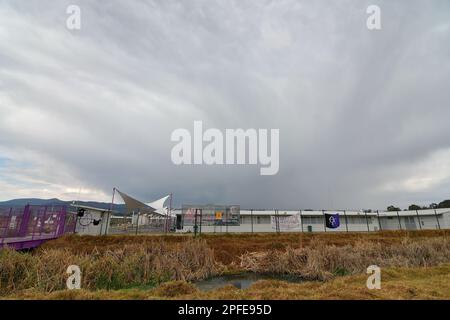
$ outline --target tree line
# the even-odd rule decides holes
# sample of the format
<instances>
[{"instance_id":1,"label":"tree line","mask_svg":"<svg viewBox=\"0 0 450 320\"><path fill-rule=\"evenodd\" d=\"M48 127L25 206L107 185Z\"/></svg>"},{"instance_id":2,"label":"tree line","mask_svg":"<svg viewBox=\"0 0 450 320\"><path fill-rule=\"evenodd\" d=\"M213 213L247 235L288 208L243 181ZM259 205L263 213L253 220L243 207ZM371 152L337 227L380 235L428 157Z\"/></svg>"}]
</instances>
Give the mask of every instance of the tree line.
<instances>
[{"instance_id":1,"label":"tree line","mask_svg":"<svg viewBox=\"0 0 450 320\"><path fill-rule=\"evenodd\" d=\"M415 204L411 204L407 209L404 210L416 210L435 209L446 208L450 208L450 200L444 200L438 204L434 203L432 203L428 206L420 206ZM402 211L402 209L393 205L391 205L387 207L387 211Z\"/></svg>"}]
</instances>

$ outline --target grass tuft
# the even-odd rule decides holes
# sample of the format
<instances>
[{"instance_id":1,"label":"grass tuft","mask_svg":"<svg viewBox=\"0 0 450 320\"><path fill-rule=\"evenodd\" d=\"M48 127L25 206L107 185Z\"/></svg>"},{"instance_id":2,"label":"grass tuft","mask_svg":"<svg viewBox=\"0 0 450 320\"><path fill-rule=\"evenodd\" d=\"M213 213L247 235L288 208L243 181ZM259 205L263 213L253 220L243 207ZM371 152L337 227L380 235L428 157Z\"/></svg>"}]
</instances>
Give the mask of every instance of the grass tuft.
<instances>
[{"instance_id":1,"label":"grass tuft","mask_svg":"<svg viewBox=\"0 0 450 320\"><path fill-rule=\"evenodd\" d=\"M138 286L155 286L160 283L173 280L180 280L193 281L203 279L218 274L222 268L214 259L213 251L208 247L204 241L190 240L170 246L161 241L150 244L125 245L121 248L102 251L94 250L90 253L75 253L67 249L46 249L40 250L35 253L20 253L10 249L0 250L0 294L6 294L20 290L32 288L44 292L65 289L67 276L66 270L69 265L78 265L82 271L81 280L82 289L94 290L103 289L107 290L128 288Z\"/></svg>"}]
</instances>

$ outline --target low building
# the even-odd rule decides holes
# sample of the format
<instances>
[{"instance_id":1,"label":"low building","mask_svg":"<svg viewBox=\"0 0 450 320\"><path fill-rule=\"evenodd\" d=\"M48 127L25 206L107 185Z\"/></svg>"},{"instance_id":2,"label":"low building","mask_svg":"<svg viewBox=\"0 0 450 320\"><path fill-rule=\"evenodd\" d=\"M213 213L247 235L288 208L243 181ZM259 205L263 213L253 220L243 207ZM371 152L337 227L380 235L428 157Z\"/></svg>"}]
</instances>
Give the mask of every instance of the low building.
<instances>
[{"instance_id":1,"label":"low building","mask_svg":"<svg viewBox=\"0 0 450 320\"><path fill-rule=\"evenodd\" d=\"M106 209L87 206L82 205L78 205L72 204L71 207L76 217L75 233L81 235L104 235L108 234L111 216L110 211Z\"/></svg>"},{"instance_id":2,"label":"low building","mask_svg":"<svg viewBox=\"0 0 450 320\"><path fill-rule=\"evenodd\" d=\"M234 232L238 233L257 232L360 232L392 230L427 230L450 229L450 209L430 209L428 210L384 212L347 211L339 210L335 211L331 210L316 211L308 210L240 210L239 217L239 224L229 225L220 223L214 224L200 225L202 220L200 216L203 213L199 210L197 222L199 232L212 233ZM177 228L177 232L194 232L194 226L192 223L187 225L182 223L183 219L183 214L181 209L175 209L174 212L177 216L179 222ZM325 214L338 214L340 222L339 227L332 229L326 227L325 220Z\"/></svg>"}]
</instances>

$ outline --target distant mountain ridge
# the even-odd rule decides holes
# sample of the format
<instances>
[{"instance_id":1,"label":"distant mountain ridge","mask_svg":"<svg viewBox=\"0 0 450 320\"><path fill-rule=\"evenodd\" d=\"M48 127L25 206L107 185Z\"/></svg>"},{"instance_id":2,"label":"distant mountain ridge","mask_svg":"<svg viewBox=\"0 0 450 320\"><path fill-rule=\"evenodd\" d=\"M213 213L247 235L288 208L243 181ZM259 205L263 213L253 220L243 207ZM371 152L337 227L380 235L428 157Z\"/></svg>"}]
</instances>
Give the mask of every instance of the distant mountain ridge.
<instances>
[{"instance_id":1,"label":"distant mountain ridge","mask_svg":"<svg viewBox=\"0 0 450 320\"><path fill-rule=\"evenodd\" d=\"M110 209L110 203L103 202L89 201L65 201L55 198L50 199L28 198L22 198L20 199L14 199L0 202L0 208L19 207L26 206L27 204L34 205L45 205L49 206L54 205L65 205L70 206L73 202L80 205L94 207L104 209ZM124 204L114 204L113 211L114 211L120 214L124 214L126 210Z\"/></svg>"}]
</instances>

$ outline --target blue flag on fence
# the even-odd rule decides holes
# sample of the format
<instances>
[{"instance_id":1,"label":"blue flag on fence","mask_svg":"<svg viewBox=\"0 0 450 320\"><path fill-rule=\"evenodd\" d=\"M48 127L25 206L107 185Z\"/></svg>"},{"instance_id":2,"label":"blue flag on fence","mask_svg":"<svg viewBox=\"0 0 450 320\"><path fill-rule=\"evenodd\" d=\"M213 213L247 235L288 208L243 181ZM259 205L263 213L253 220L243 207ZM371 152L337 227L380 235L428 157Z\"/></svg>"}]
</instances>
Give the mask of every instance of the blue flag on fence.
<instances>
[{"instance_id":1,"label":"blue flag on fence","mask_svg":"<svg viewBox=\"0 0 450 320\"><path fill-rule=\"evenodd\" d=\"M334 229L339 227L340 225L339 214L337 213L335 214L325 214L326 226L328 228Z\"/></svg>"}]
</instances>

